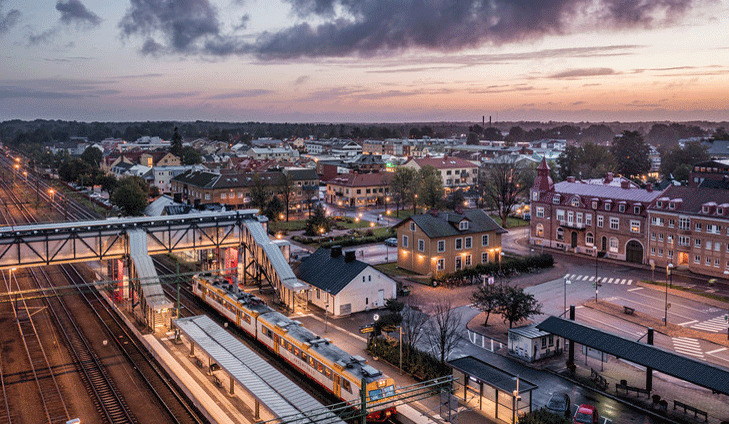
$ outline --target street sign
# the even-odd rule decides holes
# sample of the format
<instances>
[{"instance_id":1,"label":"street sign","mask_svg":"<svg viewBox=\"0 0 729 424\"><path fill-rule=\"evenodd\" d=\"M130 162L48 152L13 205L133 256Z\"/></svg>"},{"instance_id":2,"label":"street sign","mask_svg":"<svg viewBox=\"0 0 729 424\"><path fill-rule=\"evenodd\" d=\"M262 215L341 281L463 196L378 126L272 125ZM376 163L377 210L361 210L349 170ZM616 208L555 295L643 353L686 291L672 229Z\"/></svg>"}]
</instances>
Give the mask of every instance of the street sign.
<instances>
[{"instance_id":1,"label":"street sign","mask_svg":"<svg viewBox=\"0 0 729 424\"><path fill-rule=\"evenodd\" d=\"M374 325L362 325L364 326L360 326L360 332L361 334L365 334L374 332Z\"/></svg>"}]
</instances>

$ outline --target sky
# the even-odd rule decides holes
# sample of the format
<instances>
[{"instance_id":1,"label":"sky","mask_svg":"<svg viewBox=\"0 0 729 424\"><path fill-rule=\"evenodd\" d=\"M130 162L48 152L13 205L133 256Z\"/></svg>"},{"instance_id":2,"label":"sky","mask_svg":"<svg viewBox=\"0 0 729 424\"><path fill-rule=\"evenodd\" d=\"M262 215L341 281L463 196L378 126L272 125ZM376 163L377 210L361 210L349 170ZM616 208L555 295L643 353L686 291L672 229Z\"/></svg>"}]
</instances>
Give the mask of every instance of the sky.
<instances>
[{"instance_id":1,"label":"sky","mask_svg":"<svg viewBox=\"0 0 729 424\"><path fill-rule=\"evenodd\" d=\"M290 122L400 122L481 121L482 116L498 121L649 121L729 120L729 0L117 0L0 0L0 120L41 118L85 121L192 120Z\"/></svg>"}]
</instances>

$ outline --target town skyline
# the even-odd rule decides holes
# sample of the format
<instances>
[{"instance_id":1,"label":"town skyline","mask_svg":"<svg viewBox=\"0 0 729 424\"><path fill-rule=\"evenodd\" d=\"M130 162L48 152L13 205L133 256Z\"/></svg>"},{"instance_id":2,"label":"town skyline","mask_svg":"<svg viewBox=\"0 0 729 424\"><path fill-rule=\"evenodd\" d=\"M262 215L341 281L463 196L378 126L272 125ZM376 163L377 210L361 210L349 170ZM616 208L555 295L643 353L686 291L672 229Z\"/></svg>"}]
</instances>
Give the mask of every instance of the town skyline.
<instances>
[{"instance_id":1,"label":"town skyline","mask_svg":"<svg viewBox=\"0 0 729 424\"><path fill-rule=\"evenodd\" d=\"M524 6L501 0L485 4L477 1L432 3L423 11L412 3L293 0L276 2L195 0L180 2L140 0L111 5L97 0L26 3L13 0L0 0L0 46L4 50L0 91L0 120L41 118L86 121L222 121L391 123L396 122L476 122L484 115L498 121L628 122L647 121L726 121L729 117L729 66L721 59L729 48L729 40L722 36L729 10L726 1L655 1L629 5L616 1L553 1Z\"/></svg>"}]
</instances>

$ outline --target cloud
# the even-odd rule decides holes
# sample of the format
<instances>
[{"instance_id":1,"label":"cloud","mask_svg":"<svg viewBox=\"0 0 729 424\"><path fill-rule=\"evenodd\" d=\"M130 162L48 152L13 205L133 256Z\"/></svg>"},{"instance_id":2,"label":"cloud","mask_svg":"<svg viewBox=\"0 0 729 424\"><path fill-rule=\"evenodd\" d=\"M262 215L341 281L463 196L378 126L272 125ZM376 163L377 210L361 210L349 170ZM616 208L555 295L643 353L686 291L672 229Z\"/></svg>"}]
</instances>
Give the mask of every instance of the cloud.
<instances>
[{"instance_id":1,"label":"cloud","mask_svg":"<svg viewBox=\"0 0 729 424\"><path fill-rule=\"evenodd\" d=\"M0 99L21 98L52 99L65 99L89 97L89 96L82 94L57 91L42 91L19 86L0 86Z\"/></svg>"},{"instance_id":2,"label":"cloud","mask_svg":"<svg viewBox=\"0 0 729 424\"><path fill-rule=\"evenodd\" d=\"M573 34L582 31L662 27L676 24L691 10L717 0L544 0L540 1L494 0L284 0L291 6L294 18L289 25L277 30L263 31L253 40L224 31L219 21L217 11L208 0L131 0L131 4L119 26L123 37L140 37L143 41L152 38L159 47L146 53L222 55L252 55L264 60L288 60L303 57L318 58L360 56L364 57L389 56L410 50L419 51L451 52L488 45L492 46L540 39L549 35ZM559 54L559 48L551 52Z\"/></svg>"},{"instance_id":3,"label":"cloud","mask_svg":"<svg viewBox=\"0 0 729 424\"><path fill-rule=\"evenodd\" d=\"M568 70L551 75L547 78L556 79L575 79L587 77L613 75L617 73L611 68L585 68L583 69L574 69Z\"/></svg>"},{"instance_id":4,"label":"cloud","mask_svg":"<svg viewBox=\"0 0 729 424\"><path fill-rule=\"evenodd\" d=\"M202 93L199 91L190 91L186 92L177 92L161 93L153 94L153 93L136 96L130 96L124 97L128 99L145 100L170 99L180 99L199 96L198 95Z\"/></svg>"},{"instance_id":5,"label":"cloud","mask_svg":"<svg viewBox=\"0 0 729 424\"><path fill-rule=\"evenodd\" d=\"M217 100L256 97L264 95L273 93L273 90L259 89L251 89L249 90L242 90L234 92L229 93L225 93L207 97L208 99Z\"/></svg>"},{"instance_id":6,"label":"cloud","mask_svg":"<svg viewBox=\"0 0 729 424\"><path fill-rule=\"evenodd\" d=\"M64 24L69 25L73 24L80 25L98 26L101 22L101 18L89 10L78 0L69 0L65 3L59 0L56 4L56 8L61 14L60 21Z\"/></svg>"},{"instance_id":7,"label":"cloud","mask_svg":"<svg viewBox=\"0 0 729 424\"><path fill-rule=\"evenodd\" d=\"M60 29L56 27L54 27L37 34L32 33L28 34L28 46L34 46L40 44L45 44L51 41L51 39L55 37L59 30Z\"/></svg>"},{"instance_id":8,"label":"cloud","mask_svg":"<svg viewBox=\"0 0 729 424\"><path fill-rule=\"evenodd\" d=\"M10 10L7 14L2 13L2 5L4 2L4 0L0 0L0 36L8 31L19 21L21 14L20 10L14 9Z\"/></svg>"},{"instance_id":9,"label":"cloud","mask_svg":"<svg viewBox=\"0 0 729 424\"><path fill-rule=\"evenodd\" d=\"M302 75L295 79L293 83L296 87L297 86L301 85L309 81L311 77L307 75Z\"/></svg>"}]
</instances>

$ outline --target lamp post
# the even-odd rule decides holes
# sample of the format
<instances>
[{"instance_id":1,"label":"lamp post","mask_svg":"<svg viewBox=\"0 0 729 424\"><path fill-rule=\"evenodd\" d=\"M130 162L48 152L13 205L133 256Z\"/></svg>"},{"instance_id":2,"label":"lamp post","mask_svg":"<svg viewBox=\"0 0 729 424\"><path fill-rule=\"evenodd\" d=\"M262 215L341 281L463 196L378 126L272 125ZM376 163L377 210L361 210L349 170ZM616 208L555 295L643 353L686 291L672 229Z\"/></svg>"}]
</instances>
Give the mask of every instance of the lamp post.
<instances>
[{"instance_id":1,"label":"lamp post","mask_svg":"<svg viewBox=\"0 0 729 424\"><path fill-rule=\"evenodd\" d=\"M672 283L672 271L673 265L674 264L670 263L666 266L666 272L667 280L665 286L665 291L664 314L664 326L667 326L667 316L668 304L667 300L669 283L669 279L670 279Z\"/></svg>"},{"instance_id":2,"label":"lamp post","mask_svg":"<svg viewBox=\"0 0 729 424\"><path fill-rule=\"evenodd\" d=\"M566 286L569 284L571 284L571 282L568 278L564 277L563 279L564 283L564 295L563 312L560 316L564 314L566 311L567 310L566 305Z\"/></svg>"},{"instance_id":3,"label":"lamp post","mask_svg":"<svg viewBox=\"0 0 729 424\"><path fill-rule=\"evenodd\" d=\"M729 270L725 270L723 273L725 279L729 279ZM729 309L728 312L726 316L725 315L725 319L729 324ZM727 340L729 340L729 325L728 323L727 334Z\"/></svg>"},{"instance_id":4,"label":"lamp post","mask_svg":"<svg viewBox=\"0 0 729 424\"><path fill-rule=\"evenodd\" d=\"M598 249L596 245L593 245L593 249L595 256L595 301L597 304L598 300L598 292L600 284L599 282L598 273Z\"/></svg>"},{"instance_id":5,"label":"lamp post","mask_svg":"<svg viewBox=\"0 0 729 424\"><path fill-rule=\"evenodd\" d=\"M330 302L329 295L329 291L326 291L326 295L325 312L325 327L324 332L327 333L328 331L328 314L329 300Z\"/></svg>"}]
</instances>

